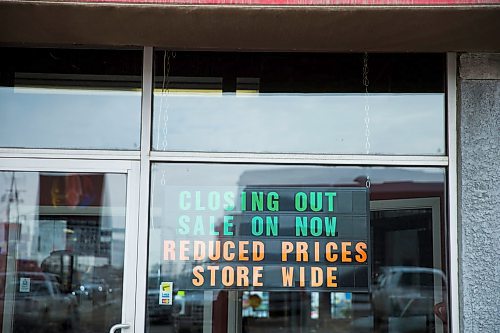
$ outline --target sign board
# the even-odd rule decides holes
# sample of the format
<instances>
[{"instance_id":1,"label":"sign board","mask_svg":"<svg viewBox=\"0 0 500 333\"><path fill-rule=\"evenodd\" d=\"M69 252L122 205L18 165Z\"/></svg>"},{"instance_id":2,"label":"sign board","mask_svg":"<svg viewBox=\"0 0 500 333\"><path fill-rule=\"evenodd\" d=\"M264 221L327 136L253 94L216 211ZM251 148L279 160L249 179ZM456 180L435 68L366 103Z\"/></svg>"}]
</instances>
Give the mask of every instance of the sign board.
<instances>
[{"instance_id":1,"label":"sign board","mask_svg":"<svg viewBox=\"0 0 500 333\"><path fill-rule=\"evenodd\" d=\"M271 290L301 289L319 291L336 291L367 292L370 285L369 201L367 188L362 187L348 188L336 187L259 187L246 187L239 190L202 189L191 187L168 187L167 222L173 234L164 236L162 252L163 262L167 266L175 263L181 265L184 276L175 278L178 289L187 290L234 289ZM217 217L214 212L224 212Z\"/></svg>"}]
</instances>

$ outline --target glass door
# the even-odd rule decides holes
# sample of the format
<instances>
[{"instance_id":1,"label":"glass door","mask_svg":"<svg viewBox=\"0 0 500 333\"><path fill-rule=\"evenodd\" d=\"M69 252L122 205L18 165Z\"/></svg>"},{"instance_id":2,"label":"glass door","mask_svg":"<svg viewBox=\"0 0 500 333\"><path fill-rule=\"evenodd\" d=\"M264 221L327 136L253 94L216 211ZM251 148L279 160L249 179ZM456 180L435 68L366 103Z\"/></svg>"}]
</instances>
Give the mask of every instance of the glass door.
<instances>
[{"instance_id":1,"label":"glass door","mask_svg":"<svg viewBox=\"0 0 500 333\"><path fill-rule=\"evenodd\" d=\"M0 326L3 333L34 332L82 332L87 333L108 332L115 324L131 325L127 332L132 332L134 324L137 248L139 162L120 161L18 159L2 159L0 167Z\"/></svg>"}]
</instances>

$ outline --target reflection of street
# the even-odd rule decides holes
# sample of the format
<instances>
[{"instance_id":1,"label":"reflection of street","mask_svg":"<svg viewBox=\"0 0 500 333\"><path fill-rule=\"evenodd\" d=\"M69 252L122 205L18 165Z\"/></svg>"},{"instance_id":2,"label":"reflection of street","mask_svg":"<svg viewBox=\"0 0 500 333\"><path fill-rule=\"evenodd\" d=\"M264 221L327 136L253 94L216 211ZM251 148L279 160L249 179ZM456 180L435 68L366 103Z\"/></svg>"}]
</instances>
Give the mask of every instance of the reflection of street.
<instances>
[{"instance_id":1,"label":"reflection of street","mask_svg":"<svg viewBox=\"0 0 500 333\"><path fill-rule=\"evenodd\" d=\"M121 316L121 299L111 300L97 304L93 304L92 300L83 300L79 305L78 309L80 321L78 332L89 333L102 331L102 327L108 327L113 320L118 321Z\"/></svg>"},{"instance_id":2,"label":"reflection of street","mask_svg":"<svg viewBox=\"0 0 500 333\"><path fill-rule=\"evenodd\" d=\"M42 331L44 330L49 331L53 330L64 331L72 328L77 318L77 303L74 295L62 293L56 276L42 272L22 271L15 274L1 274L1 280L5 282L5 289L0 291L0 299L5 307L9 309L13 312L12 322L16 332L31 331L36 328Z\"/></svg>"},{"instance_id":3,"label":"reflection of street","mask_svg":"<svg viewBox=\"0 0 500 333\"><path fill-rule=\"evenodd\" d=\"M389 331L412 333L423 332L427 332L426 327L425 317L391 318L387 325L374 328L373 320L372 316L358 318L352 321L348 320L340 320L330 321L326 326L321 327L318 321L317 326L295 327L297 332L318 333L369 333L380 333ZM265 333L290 332L289 328L278 324L278 322L282 322L284 318L276 318L275 321L268 321L265 325L253 323L249 321L245 329L245 333ZM149 327L149 333L177 333L173 325L169 324L164 325L156 324ZM188 330L184 332L192 332Z\"/></svg>"},{"instance_id":4,"label":"reflection of street","mask_svg":"<svg viewBox=\"0 0 500 333\"><path fill-rule=\"evenodd\" d=\"M150 326L149 332L152 333L177 333L174 328L172 324L167 324L169 325L154 325Z\"/></svg>"},{"instance_id":5,"label":"reflection of street","mask_svg":"<svg viewBox=\"0 0 500 333\"><path fill-rule=\"evenodd\" d=\"M61 288L58 277L54 274L39 272L30 272L22 271L16 276L10 276L0 275L0 279L8 282L7 290L15 290L15 299L7 297L4 290L0 290L0 299L6 307L13 308L13 322L14 332L22 333L27 332L74 332L77 327L79 332L89 333L100 332L103 327L108 327L111 321L118 321L121 316L121 295L108 295L107 300L98 302L90 298L77 295L73 292L65 292Z\"/></svg>"},{"instance_id":6,"label":"reflection of street","mask_svg":"<svg viewBox=\"0 0 500 333\"><path fill-rule=\"evenodd\" d=\"M410 333L435 332L426 328L426 317L393 318L386 324L378 327L374 327L373 316L361 317L351 321L346 319L328 321L325 326L321 321L316 321L306 326L296 326L292 329L286 326L280 325L276 322L283 322L283 318L277 318L273 321L268 321L265 325L253 323L250 320L245 327L245 333L267 333L286 332L329 333L382 333L387 332Z\"/></svg>"}]
</instances>

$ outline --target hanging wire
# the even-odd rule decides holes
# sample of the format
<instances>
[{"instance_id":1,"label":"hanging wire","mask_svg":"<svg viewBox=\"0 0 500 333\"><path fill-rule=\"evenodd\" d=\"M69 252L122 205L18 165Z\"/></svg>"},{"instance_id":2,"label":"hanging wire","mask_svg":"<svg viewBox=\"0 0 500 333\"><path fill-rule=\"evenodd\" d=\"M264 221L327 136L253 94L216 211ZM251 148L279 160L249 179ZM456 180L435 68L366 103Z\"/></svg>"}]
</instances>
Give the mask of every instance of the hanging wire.
<instances>
[{"instance_id":1,"label":"hanging wire","mask_svg":"<svg viewBox=\"0 0 500 333\"><path fill-rule=\"evenodd\" d=\"M160 97L160 106L158 112L158 117L156 123L158 124L156 129L157 133L156 142L156 149L165 151L167 150L168 142L167 135L168 137L168 102L169 90L170 76L171 58L175 58L176 54L175 52L164 50L163 55L163 64L162 69L163 73ZM157 168L157 164L153 164L151 171L151 204L155 206L155 194L156 174L159 168ZM166 180L165 173L166 171L163 167L161 173L162 173L160 182L162 186L166 185ZM155 217L154 213L151 217L151 227L153 230L156 228ZM163 139L161 136L163 133Z\"/></svg>"},{"instance_id":2,"label":"hanging wire","mask_svg":"<svg viewBox=\"0 0 500 333\"><path fill-rule=\"evenodd\" d=\"M160 106L159 119L159 125L157 129L157 149L160 149L160 143L161 145L161 150L166 151L168 147L168 135L169 105L168 101L170 80L171 58L175 58L176 54L175 52L168 51L164 51L163 60L163 74L161 92ZM160 139L160 136L161 132L164 138Z\"/></svg>"},{"instance_id":3,"label":"hanging wire","mask_svg":"<svg viewBox=\"0 0 500 333\"><path fill-rule=\"evenodd\" d=\"M157 149L164 151L166 151L168 147L168 132L169 110L169 105L168 101L169 93L170 75L171 63L171 59L176 57L176 53L173 51L169 51L165 50L163 56L163 74L161 91L160 106L159 114L158 118L157 137ZM161 184L165 186L165 172L163 169L161 180ZM162 138L160 139L161 134L163 134Z\"/></svg>"},{"instance_id":4,"label":"hanging wire","mask_svg":"<svg viewBox=\"0 0 500 333\"><path fill-rule=\"evenodd\" d=\"M162 117L164 100L165 98L166 76L166 65L167 51L164 51L163 62L163 73L161 90L160 97L160 106L158 114L157 138L156 143L156 149L159 150L160 146L160 141L161 125L160 127Z\"/></svg>"}]
</instances>

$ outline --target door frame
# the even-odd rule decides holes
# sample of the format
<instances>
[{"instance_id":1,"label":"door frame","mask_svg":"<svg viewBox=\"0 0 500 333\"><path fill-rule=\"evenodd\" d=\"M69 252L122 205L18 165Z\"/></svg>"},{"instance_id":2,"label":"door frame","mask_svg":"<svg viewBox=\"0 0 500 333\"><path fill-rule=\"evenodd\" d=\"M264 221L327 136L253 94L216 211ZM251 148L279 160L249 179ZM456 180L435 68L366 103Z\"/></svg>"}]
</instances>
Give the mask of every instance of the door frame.
<instances>
[{"instance_id":1,"label":"door frame","mask_svg":"<svg viewBox=\"0 0 500 333\"><path fill-rule=\"evenodd\" d=\"M442 271L443 269L441 247L441 211L440 207L441 203L439 197L424 197L422 198L399 199L381 200L375 200L370 202L370 212L379 211L387 211L411 209L431 209L432 224L433 268ZM443 285L444 275L441 278L434 274L434 295L436 300L444 301L443 289L445 286ZM444 324L436 320L435 333L444 333Z\"/></svg>"},{"instance_id":2,"label":"door frame","mask_svg":"<svg viewBox=\"0 0 500 333\"><path fill-rule=\"evenodd\" d=\"M122 323L130 324L130 328L126 332L134 332L135 322L136 300L137 272L137 259L139 219L139 197L140 161L112 160L71 159L50 159L28 158L2 158L0 161L0 171L41 172L73 172L106 173L127 174L126 193L126 213L125 236L124 263L122 299Z\"/></svg>"}]
</instances>

